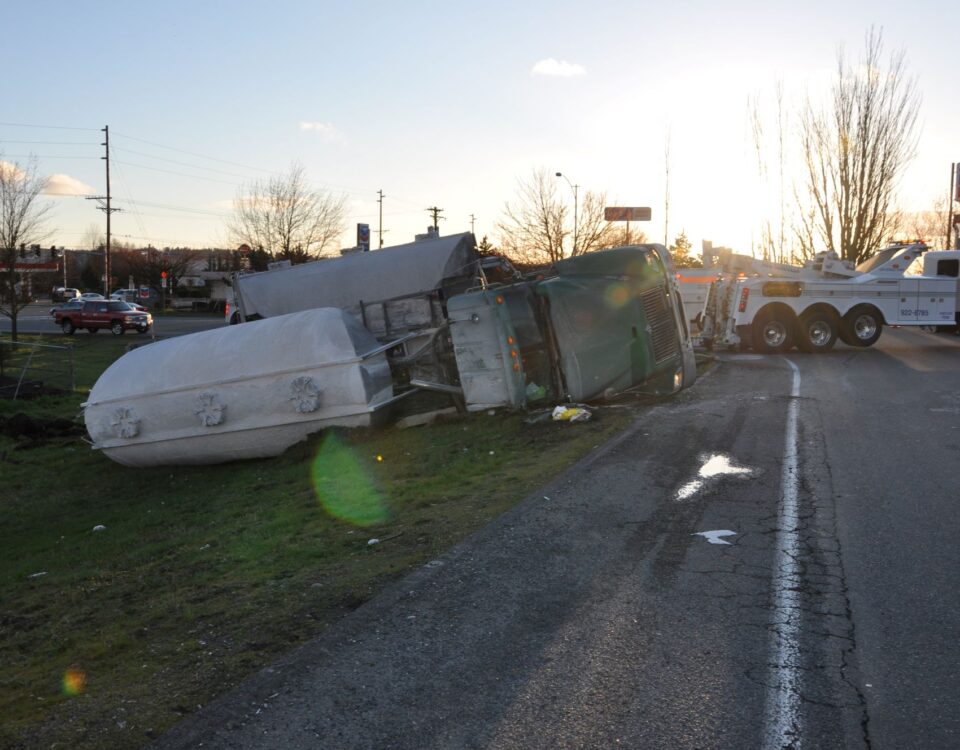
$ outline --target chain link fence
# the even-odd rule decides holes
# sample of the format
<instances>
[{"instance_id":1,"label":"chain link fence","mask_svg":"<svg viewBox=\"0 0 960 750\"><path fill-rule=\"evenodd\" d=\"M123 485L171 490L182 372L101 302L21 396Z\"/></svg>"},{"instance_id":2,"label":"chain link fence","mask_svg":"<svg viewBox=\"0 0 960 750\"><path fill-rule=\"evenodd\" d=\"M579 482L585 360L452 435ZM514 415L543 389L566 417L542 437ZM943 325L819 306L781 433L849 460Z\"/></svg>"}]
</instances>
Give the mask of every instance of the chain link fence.
<instances>
[{"instance_id":1,"label":"chain link fence","mask_svg":"<svg viewBox=\"0 0 960 750\"><path fill-rule=\"evenodd\" d=\"M0 340L0 397L9 399L28 398L45 393L74 391L75 387L74 351L72 346L50 345L31 342Z\"/></svg>"}]
</instances>

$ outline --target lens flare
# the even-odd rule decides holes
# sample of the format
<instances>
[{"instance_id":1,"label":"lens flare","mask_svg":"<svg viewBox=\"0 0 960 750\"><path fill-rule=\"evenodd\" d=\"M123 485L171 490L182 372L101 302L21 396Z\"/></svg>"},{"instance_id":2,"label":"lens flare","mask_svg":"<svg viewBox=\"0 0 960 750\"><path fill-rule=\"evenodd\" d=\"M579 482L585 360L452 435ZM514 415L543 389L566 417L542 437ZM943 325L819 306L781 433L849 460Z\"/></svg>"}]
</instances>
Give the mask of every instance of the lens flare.
<instances>
[{"instance_id":1,"label":"lens flare","mask_svg":"<svg viewBox=\"0 0 960 750\"><path fill-rule=\"evenodd\" d=\"M630 292L626 285L622 284L612 284L607 289L605 295L606 301L609 307L616 309L623 307L630 299Z\"/></svg>"},{"instance_id":2,"label":"lens flare","mask_svg":"<svg viewBox=\"0 0 960 750\"><path fill-rule=\"evenodd\" d=\"M349 448L343 445L335 433L330 433L324 438L311 469L314 489L322 506L331 516L358 526L370 526L386 522L389 518L389 511L371 476Z\"/></svg>"},{"instance_id":3,"label":"lens flare","mask_svg":"<svg viewBox=\"0 0 960 750\"><path fill-rule=\"evenodd\" d=\"M86 683L86 674L82 670L74 669L68 669L65 673L62 682L62 690L65 695L70 696L76 696L84 691Z\"/></svg>"}]
</instances>

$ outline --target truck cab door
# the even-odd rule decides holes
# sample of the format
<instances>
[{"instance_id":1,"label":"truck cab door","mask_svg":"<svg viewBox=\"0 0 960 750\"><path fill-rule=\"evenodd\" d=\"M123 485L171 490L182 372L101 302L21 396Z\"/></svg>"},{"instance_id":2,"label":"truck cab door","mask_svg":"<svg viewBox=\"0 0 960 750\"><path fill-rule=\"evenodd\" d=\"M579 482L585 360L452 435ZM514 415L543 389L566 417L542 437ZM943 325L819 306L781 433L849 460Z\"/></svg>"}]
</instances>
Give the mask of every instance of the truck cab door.
<instances>
[{"instance_id":1,"label":"truck cab door","mask_svg":"<svg viewBox=\"0 0 960 750\"><path fill-rule=\"evenodd\" d=\"M920 280L906 278L899 281L899 303L897 309L897 320L887 322L897 324L904 323L908 324L928 320L930 312L928 308L925 315L921 315L920 292Z\"/></svg>"}]
</instances>

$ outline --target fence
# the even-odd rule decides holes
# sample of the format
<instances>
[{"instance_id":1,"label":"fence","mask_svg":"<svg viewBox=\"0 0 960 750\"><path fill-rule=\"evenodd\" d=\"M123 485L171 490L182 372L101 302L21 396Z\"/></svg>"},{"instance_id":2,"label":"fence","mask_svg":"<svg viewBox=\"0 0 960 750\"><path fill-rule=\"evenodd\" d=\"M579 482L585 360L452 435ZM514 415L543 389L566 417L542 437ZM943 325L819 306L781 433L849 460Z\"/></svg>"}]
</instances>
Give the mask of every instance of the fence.
<instances>
[{"instance_id":1,"label":"fence","mask_svg":"<svg viewBox=\"0 0 960 750\"><path fill-rule=\"evenodd\" d=\"M53 390L70 391L75 389L74 355L72 346L51 345L29 342L13 342L9 340L0 340L0 397L13 399L24 398Z\"/></svg>"}]
</instances>

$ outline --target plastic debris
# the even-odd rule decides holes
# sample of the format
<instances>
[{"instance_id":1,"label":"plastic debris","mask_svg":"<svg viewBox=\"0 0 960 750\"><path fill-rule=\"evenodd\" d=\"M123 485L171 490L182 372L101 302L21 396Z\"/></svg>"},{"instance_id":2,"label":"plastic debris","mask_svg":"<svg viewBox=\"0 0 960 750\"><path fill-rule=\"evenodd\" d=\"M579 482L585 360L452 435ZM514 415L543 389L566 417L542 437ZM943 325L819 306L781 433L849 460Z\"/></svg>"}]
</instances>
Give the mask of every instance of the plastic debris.
<instances>
[{"instance_id":1,"label":"plastic debris","mask_svg":"<svg viewBox=\"0 0 960 750\"><path fill-rule=\"evenodd\" d=\"M525 394L528 401L536 401L547 397L547 392L544 387L532 382L526 385Z\"/></svg>"},{"instance_id":2,"label":"plastic debris","mask_svg":"<svg viewBox=\"0 0 960 750\"><path fill-rule=\"evenodd\" d=\"M552 419L556 421L566 421L575 422L586 421L590 419L592 415L590 411L583 407L567 406L560 405L554 408L552 415Z\"/></svg>"},{"instance_id":3,"label":"plastic debris","mask_svg":"<svg viewBox=\"0 0 960 750\"><path fill-rule=\"evenodd\" d=\"M105 525L99 524L95 526L94 526L92 530L94 532L101 532L106 530L106 529Z\"/></svg>"},{"instance_id":4,"label":"plastic debris","mask_svg":"<svg viewBox=\"0 0 960 750\"><path fill-rule=\"evenodd\" d=\"M367 541L368 546L372 546L380 543L380 539L376 538L372 538Z\"/></svg>"},{"instance_id":5,"label":"plastic debris","mask_svg":"<svg viewBox=\"0 0 960 750\"><path fill-rule=\"evenodd\" d=\"M33 574L28 575L28 579L33 579L48 575L49 574L45 571L41 571Z\"/></svg>"}]
</instances>

